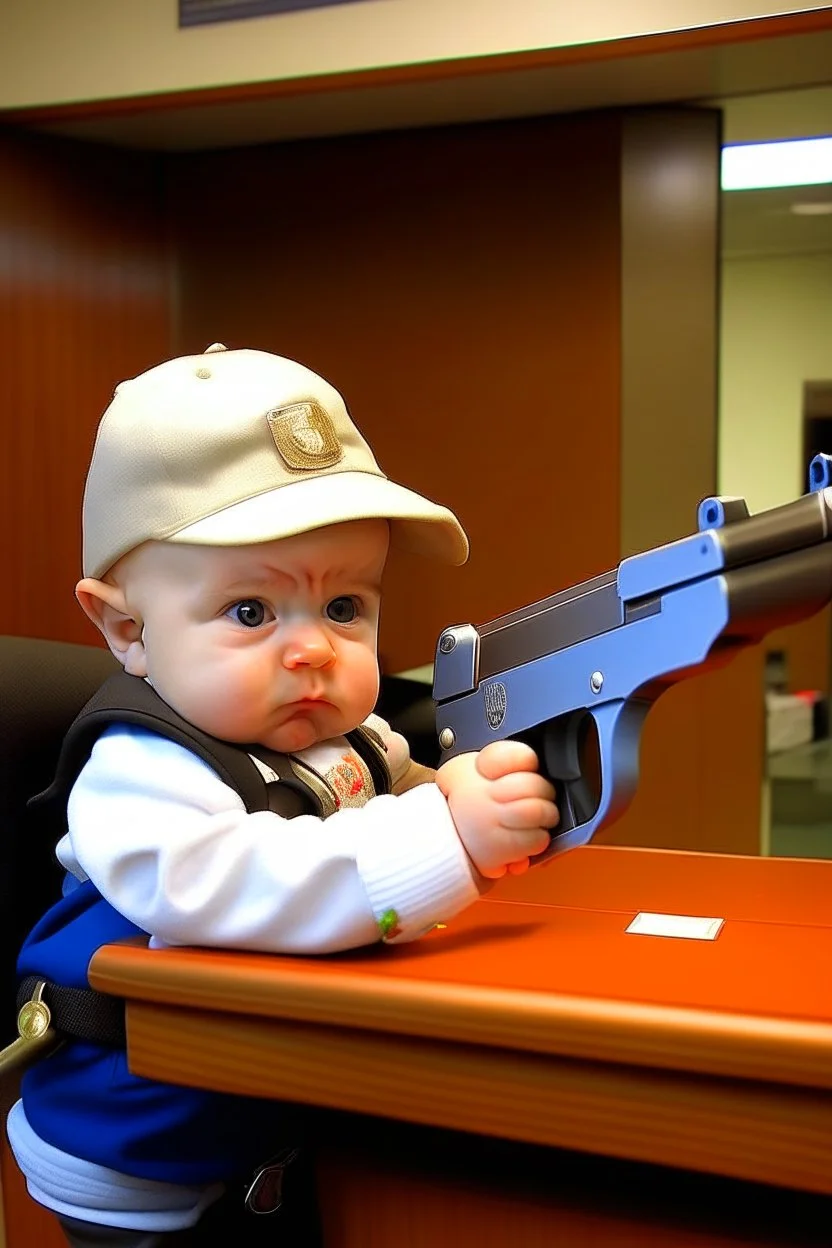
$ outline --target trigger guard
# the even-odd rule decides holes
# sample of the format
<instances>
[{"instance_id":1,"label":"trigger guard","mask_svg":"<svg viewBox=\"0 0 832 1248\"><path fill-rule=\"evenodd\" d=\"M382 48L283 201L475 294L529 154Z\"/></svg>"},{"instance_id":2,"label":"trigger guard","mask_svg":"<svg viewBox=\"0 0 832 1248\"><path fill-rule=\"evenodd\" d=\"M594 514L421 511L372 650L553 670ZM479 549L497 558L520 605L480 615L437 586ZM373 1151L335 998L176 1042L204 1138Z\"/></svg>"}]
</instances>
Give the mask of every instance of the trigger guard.
<instances>
[{"instance_id":1,"label":"trigger guard","mask_svg":"<svg viewBox=\"0 0 832 1248\"><path fill-rule=\"evenodd\" d=\"M547 777L564 783L581 780L579 743L581 726L589 712L583 709L566 714L550 721L544 726L543 741L544 763Z\"/></svg>"},{"instance_id":2,"label":"trigger guard","mask_svg":"<svg viewBox=\"0 0 832 1248\"><path fill-rule=\"evenodd\" d=\"M545 773L555 786L560 819L561 834L590 820L600 804L600 793L593 794L583 773L581 763L581 743L593 714L587 709L583 708L548 722L543 730L543 760Z\"/></svg>"},{"instance_id":3,"label":"trigger guard","mask_svg":"<svg viewBox=\"0 0 832 1248\"><path fill-rule=\"evenodd\" d=\"M606 703L587 712L592 716L597 729L600 760L600 799L596 810L590 819L569 827L558 826L554 831L547 849L530 860L532 864L543 862L560 852L587 844L599 828L615 821L627 809L638 784L640 732L645 717L651 705L648 701L632 700Z\"/></svg>"}]
</instances>

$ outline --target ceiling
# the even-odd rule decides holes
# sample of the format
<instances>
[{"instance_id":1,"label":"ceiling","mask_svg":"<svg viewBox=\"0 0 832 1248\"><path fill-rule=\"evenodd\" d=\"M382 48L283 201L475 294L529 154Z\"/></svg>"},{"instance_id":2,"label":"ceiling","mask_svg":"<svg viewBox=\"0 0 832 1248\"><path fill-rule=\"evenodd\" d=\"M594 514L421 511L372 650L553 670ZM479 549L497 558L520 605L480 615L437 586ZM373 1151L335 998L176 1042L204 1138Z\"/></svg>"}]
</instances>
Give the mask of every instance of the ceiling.
<instances>
[{"instance_id":1,"label":"ceiling","mask_svg":"<svg viewBox=\"0 0 832 1248\"><path fill-rule=\"evenodd\" d=\"M806 187L724 192L722 198L722 251L725 258L832 251L832 211L820 216L820 211L825 205L832 209L832 184ZM711 101L723 110L723 136L726 143L759 142L784 139L832 135L832 85L795 90L771 92Z\"/></svg>"},{"instance_id":2,"label":"ceiling","mask_svg":"<svg viewBox=\"0 0 832 1248\"><path fill-rule=\"evenodd\" d=\"M722 196L722 255L727 259L761 255L769 256L832 251L832 185L725 192ZM819 205L831 209L823 215L814 215Z\"/></svg>"},{"instance_id":3,"label":"ceiling","mask_svg":"<svg viewBox=\"0 0 832 1248\"><path fill-rule=\"evenodd\" d=\"M328 135L579 111L591 108L640 106L670 103L722 108L726 143L832 134L832 30L781 38L523 69L495 68L465 76L450 67L428 81L385 81L352 85L346 81L310 93L284 83L280 93L270 94L271 84L263 84L260 97L206 102L195 93L154 109L153 100L114 101L89 115L69 109L30 115L22 123L34 129L84 140L159 151L184 152ZM723 197L722 250L726 257L832 250L832 215L796 215L791 206L796 202L813 204L832 199L832 184L825 187L725 193Z\"/></svg>"}]
</instances>

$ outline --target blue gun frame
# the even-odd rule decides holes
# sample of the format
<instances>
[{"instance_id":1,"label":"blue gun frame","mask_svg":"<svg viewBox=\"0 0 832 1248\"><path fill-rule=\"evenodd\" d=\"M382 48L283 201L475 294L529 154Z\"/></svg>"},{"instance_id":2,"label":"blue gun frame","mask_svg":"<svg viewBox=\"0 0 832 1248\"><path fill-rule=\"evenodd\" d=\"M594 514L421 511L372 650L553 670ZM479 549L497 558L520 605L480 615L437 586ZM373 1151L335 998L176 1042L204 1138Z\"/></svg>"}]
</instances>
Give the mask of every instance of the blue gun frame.
<instances>
[{"instance_id":1,"label":"blue gun frame","mask_svg":"<svg viewBox=\"0 0 832 1248\"><path fill-rule=\"evenodd\" d=\"M810 463L809 493L794 502L750 516L744 498L707 497L698 507L698 533L623 560L616 569L478 627L466 624L445 629L437 643L433 689L441 762L499 739L527 739L537 748L542 770L555 784L561 819L548 849L539 858L587 843L599 828L611 824L629 806L638 784L641 728L651 705L671 685L721 664L777 627L807 618L832 600L832 456L818 455ZM594 735L598 748L586 747Z\"/></svg>"}]
</instances>

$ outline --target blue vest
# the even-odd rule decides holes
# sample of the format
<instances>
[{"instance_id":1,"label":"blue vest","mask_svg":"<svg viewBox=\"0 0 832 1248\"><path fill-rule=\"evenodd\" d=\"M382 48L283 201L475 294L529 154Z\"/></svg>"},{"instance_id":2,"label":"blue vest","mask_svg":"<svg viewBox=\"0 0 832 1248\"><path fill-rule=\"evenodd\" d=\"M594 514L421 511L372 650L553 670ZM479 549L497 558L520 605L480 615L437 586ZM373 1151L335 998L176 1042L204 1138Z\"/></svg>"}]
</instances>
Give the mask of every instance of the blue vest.
<instances>
[{"instance_id":1,"label":"blue vest","mask_svg":"<svg viewBox=\"0 0 832 1248\"><path fill-rule=\"evenodd\" d=\"M244 1178L282 1146L296 1143L300 1137L299 1112L276 1102L260 1101L159 1083L129 1073L126 1051L73 1040L30 1068L22 1079L22 1095L27 1118L34 1131L44 1140L67 1153L136 1177L189 1184ZM107 903L90 882L85 882L52 907L31 932L17 960L20 976L32 973L71 987L88 988L87 969L94 952L103 944L144 933Z\"/></svg>"}]
</instances>

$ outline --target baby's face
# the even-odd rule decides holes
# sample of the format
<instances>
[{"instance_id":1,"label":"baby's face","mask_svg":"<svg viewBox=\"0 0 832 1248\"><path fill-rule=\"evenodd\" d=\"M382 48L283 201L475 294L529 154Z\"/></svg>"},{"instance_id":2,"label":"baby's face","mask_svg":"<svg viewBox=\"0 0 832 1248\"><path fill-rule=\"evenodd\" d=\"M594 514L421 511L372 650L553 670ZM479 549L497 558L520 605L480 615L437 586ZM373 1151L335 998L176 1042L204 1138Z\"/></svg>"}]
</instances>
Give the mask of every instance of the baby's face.
<instances>
[{"instance_id":1,"label":"baby's face","mask_svg":"<svg viewBox=\"0 0 832 1248\"><path fill-rule=\"evenodd\" d=\"M156 691L183 717L202 730L227 741L259 743L281 752L292 752L354 729L372 710L378 695L377 637L380 603L380 584L388 548L388 525L383 520L363 520L341 524L282 540L249 546L224 548L152 542L129 555L119 574L131 610L143 623L143 650L139 662L127 667L137 675L147 675Z\"/></svg>"}]
</instances>

